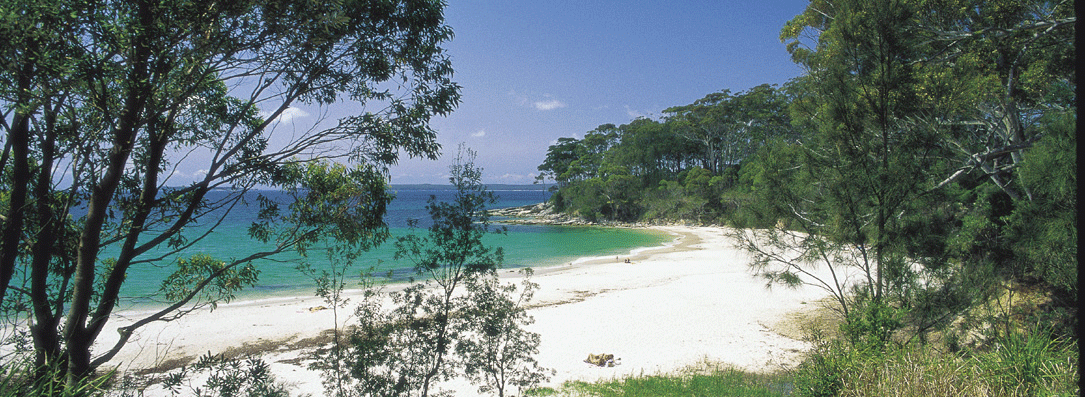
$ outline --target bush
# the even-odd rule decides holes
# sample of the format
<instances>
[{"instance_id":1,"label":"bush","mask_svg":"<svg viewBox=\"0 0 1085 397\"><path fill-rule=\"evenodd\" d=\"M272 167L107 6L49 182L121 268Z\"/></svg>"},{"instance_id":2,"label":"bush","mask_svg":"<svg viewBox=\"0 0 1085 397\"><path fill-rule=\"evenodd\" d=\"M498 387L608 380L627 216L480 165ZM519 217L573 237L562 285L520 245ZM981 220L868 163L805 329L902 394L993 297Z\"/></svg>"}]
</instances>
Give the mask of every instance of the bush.
<instances>
[{"instance_id":1,"label":"bush","mask_svg":"<svg viewBox=\"0 0 1085 397\"><path fill-rule=\"evenodd\" d=\"M883 350L863 349L839 340L821 343L800 366L795 377L795 396L827 397L832 396L935 396L964 395L1007 396L1065 396L1078 395L1078 355L1076 343L1050 337L1047 333L1036 330L1005 335L997 339L988 351L968 353L948 353L940 352L925 344L910 344L899 347L889 345Z\"/></svg>"},{"instance_id":2,"label":"bush","mask_svg":"<svg viewBox=\"0 0 1085 397\"><path fill-rule=\"evenodd\" d=\"M855 310L841 326L841 330L851 344L861 350L870 350L874 352L883 350L895 331L902 327L898 310L882 303L864 302L856 305Z\"/></svg>"},{"instance_id":3,"label":"bush","mask_svg":"<svg viewBox=\"0 0 1085 397\"><path fill-rule=\"evenodd\" d=\"M975 361L991 384L992 389L1003 395L1060 395L1074 389L1078 381L1075 377L1077 373L1078 352L1077 343L1053 338L1043 329L1034 329L1030 331L1020 331L1012 332L998 339L989 351L975 355Z\"/></svg>"},{"instance_id":4,"label":"bush","mask_svg":"<svg viewBox=\"0 0 1085 397\"><path fill-rule=\"evenodd\" d=\"M227 397L285 397L289 396L284 385L276 382L267 363L260 358L234 359L208 353L200 358L195 364L183 367L178 371L166 376L162 385L174 395L194 395L210 397L218 396ZM193 377L199 377L205 374L207 378L202 386L193 386L191 382Z\"/></svg>"},{"instance_id":5,"label":"bush","mask_svg":"<svg viewBox=\"0 0 1085 397\"><path fill-rule=\"evenodd\" d=\"M821 342L804 362L800 365L796 374L794 385L794 392L796 397L832 397L840 395L848 374L863 365L857 351L838 340Z\"/></svg>"}]
</instances>

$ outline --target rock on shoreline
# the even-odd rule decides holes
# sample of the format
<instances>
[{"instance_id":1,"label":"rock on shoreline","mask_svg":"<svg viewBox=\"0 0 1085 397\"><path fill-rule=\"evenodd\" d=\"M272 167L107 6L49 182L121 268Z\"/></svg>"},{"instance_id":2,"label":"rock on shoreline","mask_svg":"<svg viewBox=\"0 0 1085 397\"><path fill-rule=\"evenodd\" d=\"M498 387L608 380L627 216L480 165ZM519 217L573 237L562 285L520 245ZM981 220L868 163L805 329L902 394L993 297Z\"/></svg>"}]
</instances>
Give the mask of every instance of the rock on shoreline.
<instances>
[{"instance_id":1,"label":"rock on shoreline","mask_svg":"<svg viewBox=\"0 0 1085 397\"><path fill-rule=\"evenodd\" d=\"M537 204L516 207L512 207L489 210L489 214L499 219L494 219L494 223L519 224L567 225L592 225L596 223L589 222L577 217L572 217L555 211L550 203L545 202Z\"/></svg>"},{"instance_id":2,"label":"rock on shoreline","mask_svg":"<svg viewBox=\"0 0 1085 397\"><path fill-rule=\"evenodd\" d=\"M722 227L722 225L706 224L686 220L668 221L656 221L632 223L615 221L592 222L580 217L568 215L554 210L553 205L547 201L543 203L514 207L494 209L488 211L489 215L496 218L492 222L504 224L539 225L586 226L603 226L612 227L643 228L653 226L705 226Z\"/></svg>"}]
</instances>

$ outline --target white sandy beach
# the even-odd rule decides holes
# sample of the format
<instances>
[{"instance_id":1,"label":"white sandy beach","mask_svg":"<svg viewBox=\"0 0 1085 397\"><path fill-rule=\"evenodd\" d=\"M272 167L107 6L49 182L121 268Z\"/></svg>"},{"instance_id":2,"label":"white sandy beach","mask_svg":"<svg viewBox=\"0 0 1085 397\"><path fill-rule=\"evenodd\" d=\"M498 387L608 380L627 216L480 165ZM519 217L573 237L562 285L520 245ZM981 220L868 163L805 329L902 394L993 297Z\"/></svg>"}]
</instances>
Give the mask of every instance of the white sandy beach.
<instances>
[{"instance_id":1,"label":"white sandy beach","mask_svg":"<svg viewBox=\"0 0 1085 397\"><path fill-rule=\"evenodd\" d=\"M723 228L670 226L657 228L678 237L673 246L643 250L622 257L590 260L537 271L533 279L540 287L529 313L537 320L530 329L543 337L537 360L557 373L546 385L555 386L569 380L594 380L678 370L708 360L749 370L770 372L796 365L809 344L775 333L772 328L789 313L800 311L827 295L816 288L766 288L764 281L749 274L746 254L734 248ZM222 305L213 312L197 312L171 323L155 323L143 328L110 364L124 370L134 370L180 359L244 348L263 353L278 379L293 385L293 394L323 395L319 374L306 368L305 353L313 348L304 340L316 337L334 325L332 310L308 310L325 304L317 297L297 297ZM616 367L595 367L582 361L591 353L610 353L621 360ZM444 385L464 396L476 395L476 388L464 382ZM109 329L127 324L134 315L121 313L111 322ZM340 312L340 324L352 324L352 304ZM104 331L99 346L110 346L116 340L113 331ZM518 273L502 270L511 281Z\"/></svg>"}]
</instances>

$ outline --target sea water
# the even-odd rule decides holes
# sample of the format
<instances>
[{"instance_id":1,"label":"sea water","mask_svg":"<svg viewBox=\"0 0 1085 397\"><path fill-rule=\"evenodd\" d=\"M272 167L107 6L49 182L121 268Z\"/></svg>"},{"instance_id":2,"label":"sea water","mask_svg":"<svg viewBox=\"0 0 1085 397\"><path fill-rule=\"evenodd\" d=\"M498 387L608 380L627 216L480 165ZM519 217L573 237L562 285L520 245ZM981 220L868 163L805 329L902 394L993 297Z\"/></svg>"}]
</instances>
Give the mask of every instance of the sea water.
<instances>
[{"instance_id":1,"label":"sea water","mask_svg":"<svg viewBox=\"0 0 1085 397\"><path fill-rule=\"evenodd\" d=\"M617 256L627 254L635 248L657 246L672 239L664 233L646 230L580 226L526 225L503 225L494 222L493 227L507 227L507 233L488 235L483 242L490 247L501 247L504 253L503 268L542 267L565 264L584 257ZM365 253L349 266L346 288L357 288L360 284L359 274L364 270L373 270L377 275L391 274L397 276L390 282L403 282L414 264L405 259L395 260L394 240L398 237L413 233L424 236L429 217L426 207L431 198L440 201L452 201L456 191L440 186L392 186L395 198L388 207L385 219L392 236L383 244ZM248 228L256 218L258 209L254 199L258 194L284 203L288 196L281 192L269 191L248 192L247 202L251 205L235 207L218 225L193 228L187 232L192 236L209 230L209 234L179 256L186 257L199 253L227 261L270 249L272 244L262 243L248 236ZM315 282L297 269L299 263L307 263L316 269L328 269L333 264L321 250L313 250L304 257L292 252L280 254L271 259L262 259L252 262L259 271L257 284L240 292L235 298L247 300L289 296L306 296L315 294ZM158 291L164 278L176 269L171 257L156 264L136 264L129 269L120 304L122 309L151 308L165 305ZM491 208L515 207L540 203L549 199L549 192L529 186L522 188L506 186L492 190L499 198ZM419 229L408 228L411 219L418 220ZM110 250L105 249L102 257L108 257ZM227 192L211 192L222 196Z\"/></svg>"}]
</instances>

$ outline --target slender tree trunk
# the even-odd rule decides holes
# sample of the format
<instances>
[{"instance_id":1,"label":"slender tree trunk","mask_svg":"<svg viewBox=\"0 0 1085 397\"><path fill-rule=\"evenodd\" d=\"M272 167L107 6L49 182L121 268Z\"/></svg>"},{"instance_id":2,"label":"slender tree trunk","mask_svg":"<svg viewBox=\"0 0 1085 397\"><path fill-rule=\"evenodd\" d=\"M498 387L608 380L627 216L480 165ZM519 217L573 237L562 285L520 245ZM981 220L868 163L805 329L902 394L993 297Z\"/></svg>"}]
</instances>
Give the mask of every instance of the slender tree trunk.
<instances>
[{"instance_id":1,"label":"slender tree trunk","mask_svg":"<svg viewBox=\"0 0 1085 397\"><path fill-rule=\"evenodd\" d=\"M19 244L21 240L29 186L31 182L31 177L28 157L29 153L30 118L33 110L29 108L31 100L28 94L31 90L34 62L27 59L19 73L17 84L18 99L12 127L7 140L11 146L12 158L12 189L10 193L7 218L4 222L0 242L0 302L2 302L14 274L15 264L19 255Z\"/></svg>"},{"instance_id":2,"label":"slender tree trunk","mask_svg":"<svg viewBox=\"0 0 1085 397\"><path fill-rule=\"evenodd\" d=\"M137 254L136 245L150 213L155 203L158 192L158 173L154 171L158 169L164 159L164 151L168 141L168 135L161 131L156 131L147 152L148 156L146 164L138 165L145 168L144 182L139 200L139 204L131 221L131 225L126 232L127 236L123 244L116 263L108 275L103 275L106 279L97 308L90 319L88 327L88 333L94 340L104 327L118 299L120 290L132 261Z\"/></svg>"},{"instance_id":3,"label":"slender tree trunk","mask_svg":"<svg viewBox=\"0 0 1085 397\"><path fill-rule=\"evenodd\" d=\"M109 206L118 187L125 167L135 143L140 118L152 90L149 80L149 61L151 54L150 40L154 16L150 6L145 0L137 4L141 29L132 54L132 68L129 74L125 109L119 118L118 128L114 130L112 146L108 155L108 164L101 180L93 189L83 230L80 236L71 306L65 326L65 338L69 356L68 383L73 386L90 373L90 351L97 329L104 325L100 323L88 330L87 320L90 313L90 304L94 294L95 271L101 236Z\"/></svg>"},{"instance_id":4,"label":"slender tree trunk","mask_svg":"<svg viewBox=\"0 0 1085 397\"><path fill-rule=\"evenodd\" d=\"M440 328L436 339L437 345L434 353L436 357L433 365L424 377L423 383L422 396L427 397L432 379L438 375L443 364L445 354L449 343L447 335L451 312L451 297L455 287L455 283L453 283L451 288L446 290L442 310L438 319Z\"/></svg>"},{"instance_id":5,"label":"slender tree trunk","mask_svg":"<svg viewBox=\"0 0 1085 397\"><path fill-rule=\"evenodd\" d=\"M53 167L55 155L55 143L57 138L56 121L57 109L46 113L46 136L41 145L41 162L34 189L34 194L37 198L35 208L40 224L33 243L31 258L31 300L36 321L31 331L35 346L36 364L38 368L46 368L61 364L59 360L62 353L57 326L58 318L49 299L48 280L57 236L61 233L62 223L57 219L53 201L50 195L52 181L49 172Z\"/></svg>"}]
</instances>

